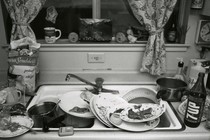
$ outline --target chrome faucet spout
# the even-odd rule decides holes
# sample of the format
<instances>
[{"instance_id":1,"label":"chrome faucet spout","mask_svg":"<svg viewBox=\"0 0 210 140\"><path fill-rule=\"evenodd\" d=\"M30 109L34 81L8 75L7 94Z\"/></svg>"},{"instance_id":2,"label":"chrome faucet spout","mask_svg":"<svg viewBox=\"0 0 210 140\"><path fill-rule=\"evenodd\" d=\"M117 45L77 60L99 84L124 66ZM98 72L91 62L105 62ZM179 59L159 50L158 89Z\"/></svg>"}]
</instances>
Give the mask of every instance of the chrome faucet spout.
<instances>
[{"instance_id":1,"label":"chrome faucet spout","mask_svg":"<svg viewBox=\"0 0 210 140\"><path fill-rule=\"evenodd\" d=\"M82 82L88 84L86 85L90 85L94 87L94 88L98 87L96 85L88 81L77 76L73 74L67 74L66 78L64 79L67 81L68 81L72 78L71 77L76 79Z\"/></svg>"},{"instance_id":2,"label":"chrome faucet spout","mask_svg":"<svg viewBox=\"0 0 210 140\"><path fill-rule=\"evenodd\" d=\"M90 91L94 94L99 94L99 92L109 92L114 94L118 94L120 92L116 90L112 90L106 89L102 87L104 80L103 78L96 78L95 81L96 84L94 84L80 77L73 74L67 74L65 80L66 81L68 81L72 78L74 78L84 83L93 87L93 88L92 90L88 90Z\"/></svg>"}]
</instances>

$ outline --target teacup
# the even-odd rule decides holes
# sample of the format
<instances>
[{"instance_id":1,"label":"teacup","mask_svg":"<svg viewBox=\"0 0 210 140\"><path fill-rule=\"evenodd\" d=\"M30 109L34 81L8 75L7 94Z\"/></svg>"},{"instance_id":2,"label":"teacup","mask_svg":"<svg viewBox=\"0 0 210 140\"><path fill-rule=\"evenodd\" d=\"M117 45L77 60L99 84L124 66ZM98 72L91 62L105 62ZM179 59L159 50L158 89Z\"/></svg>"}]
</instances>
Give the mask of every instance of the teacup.
<instances>
[{"instance_id":1,"label":"teacup","mask_svg":"<svg viewBox=\"0 0 210 140\"><path fill-rule=\"evenodd\" d=\"M46 43L55 43L56 39L57 41L61 36L61 30L57 29L53 27L46 27L45 29L44 27L45 35L45 39ZM56 31L57 32L59 33L57 37L56 35Z\"/></svg>"},{"instance_id":2,"label":"teacup","mask_svg":"<svg viewBox=\"0 0 210 140\"><path fill-rule=\"evenodd\" d=\"M0 92L5 92L7 95L6 100L6 104L13 104L17 103L21 100L22 96L22 95L21 91L18 90L14 87L8 87L4 89Z\"/></svg>"}]
</instances>

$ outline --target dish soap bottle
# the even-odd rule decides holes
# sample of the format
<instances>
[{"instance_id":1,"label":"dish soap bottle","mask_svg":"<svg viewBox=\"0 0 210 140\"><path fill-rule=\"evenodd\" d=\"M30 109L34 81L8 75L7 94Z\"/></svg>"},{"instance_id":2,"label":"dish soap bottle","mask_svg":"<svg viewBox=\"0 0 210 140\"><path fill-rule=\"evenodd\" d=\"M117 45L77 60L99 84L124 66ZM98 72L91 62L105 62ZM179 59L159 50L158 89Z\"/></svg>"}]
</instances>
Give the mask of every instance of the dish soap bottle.
<instances>
[{"instance_id":1,"label":"dish soap bottle","mask_svg":"<svg viewBox=\"0 0 210 140\"><path fill-rule=\"evenodd\" d=\"M174 77L175 79L179 79L183 81L185 81L185 77L183 71L184 61L183 63L183 58L176 58L179 60L178 65L177 71Z\"/></svg>"},{"instance_id":2,"label":"dish soap bottle","mask_svg":"<svg viewBox=\"0 0 210 140\"><path fill-rule=\"evenodd\" d=\"M192 88L190 89L188 98L187 105L185 113L184 122L187 126L192 127L198 127L200 125L201 119L202 118L205 104L206 96L206 91L205 87L204 82L205 73L200 72L198 75L198 78L196 82Z\"/></svg>"},{"instance_id":3,"label":"dish soap bottle","mask_svg":"<svg viewBox=\"0 0 210 140\"><path fill-rule=\"evenodd\" d=\"M207 70L203 67L201 62L194 60L193 62L193 66L192 66L189 74L188 87L190 90L192 88L196 81L198 77L198 73L200 72L205 73L206 71Z\"/></svg>"}]
</instances>

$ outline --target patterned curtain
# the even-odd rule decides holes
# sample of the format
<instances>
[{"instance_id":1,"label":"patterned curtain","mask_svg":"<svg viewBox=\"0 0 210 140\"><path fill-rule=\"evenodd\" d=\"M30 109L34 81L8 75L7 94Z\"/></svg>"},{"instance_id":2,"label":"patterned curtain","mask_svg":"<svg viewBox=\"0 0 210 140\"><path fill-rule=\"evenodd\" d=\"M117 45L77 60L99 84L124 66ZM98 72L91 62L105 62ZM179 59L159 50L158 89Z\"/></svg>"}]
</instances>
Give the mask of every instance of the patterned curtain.
<instances>
[{"instance_id":1,"label":"patterned curtain","mask_svg":"<svg viewBox=\"0 0 210 140\"><path fill-rule=\"evenodd\" d=\"M169 18L172 13L177 0L128 0L128 2L135 16L140 23L144 23L146 27L146 30L148 30L150 34L148 41L146 45L144 56L143 55L142 68L139 70L142 72L147 72L153 75L160 75L166 72L166 53L164 44L164 26L167 22Z\"/></svg>"},{"instance_id":2,"label":"patterned curtain","mask_svg":"<svg viewBox=\"0 0 210 140\"><path fill-rule=\"evenodd\" d=\"M40 10L44 4L46 0L4 0L4 2L6 6L11 18L13 22L13 25L11 33L11 41L20 39L25 37L29 37L33 40L36 41L36 39L35 35L33 31L29 25L37 15Z\"/></svg>"}]
</instances>

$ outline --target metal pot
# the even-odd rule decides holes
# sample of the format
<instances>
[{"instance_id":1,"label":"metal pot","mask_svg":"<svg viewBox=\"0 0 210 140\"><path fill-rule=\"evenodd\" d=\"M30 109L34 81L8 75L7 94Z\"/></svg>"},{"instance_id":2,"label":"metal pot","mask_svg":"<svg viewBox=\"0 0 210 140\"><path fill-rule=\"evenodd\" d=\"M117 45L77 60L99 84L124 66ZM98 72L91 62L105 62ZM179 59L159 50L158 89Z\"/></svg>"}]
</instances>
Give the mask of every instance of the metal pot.
<instances>
[{"instance_id":1,"label":"metal pot","mask_svg":"<svg viewBox=\"0 0 210 140\"><path fill-rule=\"evenodd\" d=\"M42 127L44 132L48 131L49 127L48 126L49 120L51 120L55 118L56 116L56 109L55 109L57 105L56 103L52 102L41 102L43 103L33 105L30 109L29 107L28 113L29 117L31 117L34 121L34 127Z\"/></svg>"},{"instance_id":2,"label":"metal pot","mask_svg":"<svg viewBox=\"0 0 210 140\"><path fill-rule=\"evenodd\" d=\"M180 101L184 91L186 90L187 84L187 83L181 80L172 78L173 77L163 77L156 80L156 81L158 89L157 98L162 98L163 100L175 102L176 101Z\"/></svg>"}]
</instances>

